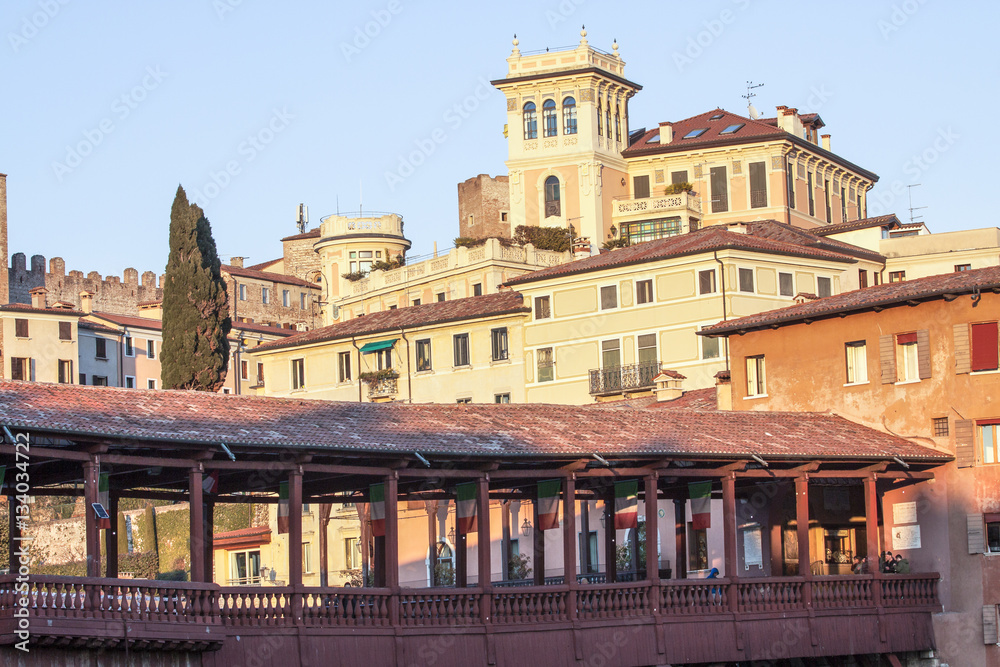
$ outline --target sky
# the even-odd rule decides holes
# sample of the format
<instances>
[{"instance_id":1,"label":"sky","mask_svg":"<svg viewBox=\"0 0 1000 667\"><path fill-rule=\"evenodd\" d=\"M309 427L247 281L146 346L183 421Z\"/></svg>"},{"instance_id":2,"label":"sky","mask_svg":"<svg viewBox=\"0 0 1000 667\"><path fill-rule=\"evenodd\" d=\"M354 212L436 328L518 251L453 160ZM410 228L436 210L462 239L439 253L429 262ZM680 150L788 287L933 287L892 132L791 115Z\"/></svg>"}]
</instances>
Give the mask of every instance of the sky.
<instances>
[{"instance_id":1,"label":"sky","mask_svg":"<svg viewBox=\"0 0 1000 667\"><path fill-rule=\"evenodd\" d=\"M908 221L910 183L915 212L935 232L999 225L994 210L982 205L997 151L995 124L988 120L998 101L1000 3L912 0L823 3L756 0L625 2L552 0L494 3L393 0L266 2L262 0L184 0L126 3L107 0L5 0L0 6L0 120L0 173L8 174L9 252L65 258L67 269L120 276L126 266L160 273L166 265L170 208L178 183L206 210L221 257L244 256L252 264L281 256L280 237L294 234L296 205L308 205L311 228L336 211L388 211L402 214L413 257L449 247L458 234L457 183L481 173L506 174L505 99L488 81L504 77L515 32L522 51L575 46L585 24L590 45L608 52L617 38L627 78L644 86L629 104L632 129L678 120L719 107L745 114L747 82L762 83L752 103L767 117L779 104L821 114L836 154L881 176L869 199L869 215L891 212Z\"/></svg>"}]
</instances>

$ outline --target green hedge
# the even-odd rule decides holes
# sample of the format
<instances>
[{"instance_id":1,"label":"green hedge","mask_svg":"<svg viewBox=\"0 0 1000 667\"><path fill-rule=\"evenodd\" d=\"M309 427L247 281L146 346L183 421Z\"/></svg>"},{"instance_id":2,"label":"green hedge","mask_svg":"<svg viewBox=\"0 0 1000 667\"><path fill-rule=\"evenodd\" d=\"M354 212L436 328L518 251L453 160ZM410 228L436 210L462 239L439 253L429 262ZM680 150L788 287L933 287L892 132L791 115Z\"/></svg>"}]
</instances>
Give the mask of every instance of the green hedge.
<instances>
[{"instance_id":1,"label":"green hedge","mask_svg":"<svg viewBox=\"0 0 1000 667\"><path fill-rule=\"evenodd\" d=\"M515 230L514 241L519 245L525 245L530 242L536 249L562 252L570 250L572 245L573 232L572 228L568 229L562 228L530 226L519 225Z\"/></svg>"}]
</instances>

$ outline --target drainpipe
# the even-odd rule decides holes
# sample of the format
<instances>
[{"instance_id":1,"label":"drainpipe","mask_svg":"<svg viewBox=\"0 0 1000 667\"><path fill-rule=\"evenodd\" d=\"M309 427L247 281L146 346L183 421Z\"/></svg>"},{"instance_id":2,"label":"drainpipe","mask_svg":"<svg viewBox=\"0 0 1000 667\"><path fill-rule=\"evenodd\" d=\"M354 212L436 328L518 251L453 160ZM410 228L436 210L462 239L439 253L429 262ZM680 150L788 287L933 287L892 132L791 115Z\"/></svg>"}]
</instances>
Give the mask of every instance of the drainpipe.
<instances>
[{"instance_id":1,"label":"drainpipe","mask_svg":"<svg viewBox=\"0 0 1000 667\"><path fill-rule=\"evenodd\" d=\"M356 373L358 377L358 402L361 403L362 401L362 383L360 378L361 370L361 355L360 348L357 346L356 341L354 336L352 336L352 344L358 352L357 357L357 366Z\"/></svg>"},{"instance_id":2,"label":"drainpipe","mask_svg":"<svg viewBox=\"0 0 1000 667\"><path fill-rule=\"evenodd\" d=\"M725 278L725 267L723 262L718 258L717 251L713 251L713 257L720 267L720 280L722 292L723 317L723 321L727 321L726 295ZM728 341L728 337L724 337L726 368L727 373L730 369Z\"/></svg>"},{"instance_id":3,"label":"drainpipe","mask_svg":"<svg viewBox=\"0 0 1000 667\"><path fill-rule=\"evenodd\" d=\"M408 403L412 403L412 384L410 360L410 344L405 334L405 330L401 327L400 332L402 338L406 343L406 360L407 374L408 396Z\"/></svg>"}]
</instances>

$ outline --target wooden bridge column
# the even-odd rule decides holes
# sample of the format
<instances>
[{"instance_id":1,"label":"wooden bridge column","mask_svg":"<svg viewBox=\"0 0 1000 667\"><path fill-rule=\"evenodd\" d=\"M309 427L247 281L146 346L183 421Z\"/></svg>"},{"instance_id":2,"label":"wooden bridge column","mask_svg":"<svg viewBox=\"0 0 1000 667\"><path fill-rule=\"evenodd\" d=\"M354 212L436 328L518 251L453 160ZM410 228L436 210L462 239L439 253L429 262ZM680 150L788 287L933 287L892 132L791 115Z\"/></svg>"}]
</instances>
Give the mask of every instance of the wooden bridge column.
<instances>
[{"instance_id":1,"label":"wooden bridge column","mask_svg":"<svg viewBox=\"0 0 1000 667\"><path fill-rule=\"evenodd\" d=\"M809 503L808 476L802 475L795 478L797 537L798 561L798 574L806 580L803 586L803 603L807 606L811 606L811 560L809 538Z\"/></svg>"},{"instance_id":2,"label":"wooden bridge column","mask_svg":"<svg viewBox=\"0 0 1000 667\"><path fill-rule=\"evenodd\" d=\"M205 582L204 539L203 474L202 469L194 468L189 471L188 489L189 493L189 533L191 576L191 582Z\"/></svg>"},{"instance_id":3,"label":"wooden bridge column","mask_svg":"<svg viewBox=\"0 0 1000 667\"><path fill-rule=\"evenodd\" d=\"M737 581L739 577L739 562L737 546L737 529L735 479L735 474L731 472L722 479L723 505L724 555L725 576L732 582L727 588L729 609L735 612L738 608Z\"/></svg>"},{"instance_id":4,"label":"wooden bridge column","mask_svg":"<svg viewBox=\"0 0 1000 667\"><path fill-rule=\"evenodd\" d=\"M99 502L98 497L99 473L100 466L98 458L94 457L84 464L84 482L86 545L87 559L87 577L101 577L100 531L97 524L97 519L93 509L93 504Z\"/></svg>"},{"instance_id":5,"label":"wooden bridge column","mask_svg":"<svg viewBox=\"0 0 1000 667\"><path fill-rule=\"evenodd\" d=\"M576 614L577 564L576 550L577 544L575 487L575 476L569 475L563 481L563 560L564 582L569 588L566 606L567 619L571 621L575 620Z\"/></svg>"},{"instance_id":6,"label":"wooden bridge column","mask_svg":"<svg viewBox=\"0 0 1000 667\"><path fill-rule=\"evenodd\" d=\"M398 472L394 471L385 480L385 535L383 539L383 560L381 561L384 586L389 588L391 592L390 607L390 626L399 627L400 618L399 597L400 592L398 563L399 559L398 491Z\"/></svg>"},{"instance_id":7,"label":"wooden bridge column","mask_svg":"<svg viewBox=\"0 0 1000 667\"><path fill-rule=\"evenodd\" d=\"M107 561L105 570L107 578L118 578L118 510L119 500L117 494L113 491L109 491L108 501L109 505L107 509L110 519L111 528L105 532L105 552Z\"/></svg>"},{"instance_id":8,"label":"wooden bridge column","mask_svg":"<svg viewBox=\"0 0 1000 667\"><path fill-rule=\"evenodd\" d=\"M203 540L204 548L204 552L205 582L210 583L214 582L214 518L215 500L209 497L203 498L203 506L204 536Z\"/></svg>"},{"instance_id":9,"label":"wooden bridge column","mask_svg":"<svg viewBox=\"0 0 1000 667\"><path fill-rule=\"evenodd\" d=\"M478 584L483 590L483 594L481 606L481 620L484 624L489 622L491 613L490 609L492 582L490 509L489 488L489 476L484 476L477 481L477 552Z\"/></svg>"},{"instance_id":10,"label":"wooden bridge column","mask_svg":"<svg viewBox=\"0 0 1000 667\"><path fill-rule=\"evenodd\" d=\"M302 471L300 467L289 472L288 484L289 498L289 521L288 544L289 572L289 586L302 586L302 562L303 558L302 547Z\"/></svg>"},{"instance_id":11,"label":"wooden bridge column","mask_svg":"<svg viewBox=\"0 0 1000 667\"><path fill-rule=\"evenodd\" d=\"M617 580L617 551L615 521L615 495L614 488L612 485L609 490L605 492L604 497L605 510L604 513L605 519L604 524L605 538L604 543L605 549L606 571L606 583L615 583Z\"/></svg>"},{"instance_id":12,"label":"wooden bridge column","mask_svg":"<svg viewBox=\"0 0 1000 667\"><path fill-rule=\"evenodd\" d=\"M16 552L21 550L22 543L17 540L22 535L17 520L17 499L13 492L7 496L7 501L9 528L9 574L18 574L20 566L19 557Z\"/></svg>"},{"instance_id":13,"label":"wooden bridge column","mask_svg":"<svg viewBox=\"0 0 1000 667\"><path fill-rule=\"evenodd\" d=\"M675 563L673 577L677 579L685 579L687 576L687 543L686 520L686 499L674 499L675 519Z\"/></svg>"},{"instance_id":14,"label":"wooden bridge column","mask_svg":"<svg viewBox=\"0 0 1000 667\"><path fill-rule=\"evenodd\" d=\"M535 494L533 504L533 533L534 569L533 574L534 584L539 586L544 585L545 581L545 541L544 543L545 532L539 528L539 498L536 484Z\"/></svg>"},{"instance_id":15,"label":"wooden bridge column","mask_svg":"<svg viewBox=\"0 0 1000 667\"><path fill-rule=\"evenodd\" d=\"M875 472L864 479L864 488L866 519L867 560L869 571L873 576L873 601L875 605L881 605L881 594L880 547L878 519L878 499Z\"/></svg>"},{"instance_id":16,"label":"wooden bridge column","mask_svg":"<svg viewBox=\"0 0 1000 667\"><path fill-rule=\"evenodd\" d=\"M652 584L654 589L659 586L658 521L658 494L657 475L654 473L645 477L645 536L646 542L645 547L646 577ZM654 601L659 596L654 596Z\"/></svg>"}]
</instances>

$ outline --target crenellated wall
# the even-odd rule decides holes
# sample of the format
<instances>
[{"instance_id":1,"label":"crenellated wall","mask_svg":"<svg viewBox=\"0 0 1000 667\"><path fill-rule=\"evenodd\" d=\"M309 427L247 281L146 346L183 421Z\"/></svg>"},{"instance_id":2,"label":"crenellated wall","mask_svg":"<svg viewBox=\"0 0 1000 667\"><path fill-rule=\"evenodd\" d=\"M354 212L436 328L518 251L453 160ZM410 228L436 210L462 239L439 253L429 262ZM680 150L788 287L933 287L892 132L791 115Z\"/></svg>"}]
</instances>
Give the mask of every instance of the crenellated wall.
<instances>
[{"instance_id":1,"label":"crenellated wall","mask_svg":"<svg viewBox=\"0 0 1000 667\"><path fill-rule=\"evenodd\" d=\"M40 255L31 256L29 269L24 252L12 255L8 272L9 298L11 303L30 303L29 290L43 285L49 291L47 297L50 305L58 301L70 302L80 309L80 291L94 292L93 310L126 315L139 315L138 303L162 299L163 274L159 277L152 271L143 272L140 279L139 272L133 268L124 269L123 276L108 276L103 278L96 270L85 274L77 270L66 272L64 259L57 257L51 258L47 272L45 258Z\"/></svg>"}]
</instances>

